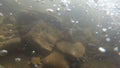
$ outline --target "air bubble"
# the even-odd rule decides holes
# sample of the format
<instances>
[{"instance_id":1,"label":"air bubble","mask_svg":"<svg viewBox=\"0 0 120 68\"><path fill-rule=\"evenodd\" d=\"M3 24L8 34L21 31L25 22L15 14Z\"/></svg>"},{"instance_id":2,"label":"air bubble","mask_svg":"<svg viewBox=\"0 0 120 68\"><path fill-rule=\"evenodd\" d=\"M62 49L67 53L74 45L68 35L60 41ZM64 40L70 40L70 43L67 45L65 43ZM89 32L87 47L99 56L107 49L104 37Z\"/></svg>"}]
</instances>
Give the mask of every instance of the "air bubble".
<instances>
[{"instance_id":1,"label":"air bubble","mask_svg":"<svg viewBox=\"0 0 120 68\"><path fill-rule=\"evenodd\" d=\"M97 34L98 34L98 32L94 32Z\"/></svg>"},{"instance_id":2,"label":"air bubble","mask_svg":"<svg viewBox=\"0 0 120 68\"><path fill-rule=\"evenodd\" d=\"M4 16L3 13L0 12L0 16Z\"/></svg>"},{"instance_id":3,"label":"air bubble","mask_svg":"<svg viewBox=\"0 0 120 68\"><path fill-rule=\"evenodd\" d=\"M112 27L108 27L108 29L112 29Z\"/></svg>"},{"instance_id":4,"label":"air bubble","mask_svg":"<svg viewBox=\"0 0 120 68\"><path fill-rule=\"evenodd\" d=\"M18 57L16 58L15 59L16 62L20 62L21 60L22 59Z\"/></svg>"},{"instance_id":5,"label":"air bubble","mask_svg":"<svg viewBox=\"0 0 120 68\"><path fill-rule=\"evenodd\" d=\"M98 50L103 53L107 52L106 51L106 49L102 47L99 47Z\"/></svg>"},{"instance_id":6,"label":"air bubble","mask_svg":"<svg viewBox=\"0 0 120 68\"><path fill-rule=\"evenodd\" d=\"M102 27L102 25L98 24L97 27Z\"/></svg>"},{"instance_id":7,"label":"air bubble","mask_svg":"<svg viewBox=\"0 0 120 68\"><path fill-rule=\"evenodd\" d=\"M8 31L13 32L13 30L11 29Z\"/></svg>"},{"instance_id":8,"label":"air bubble","mask_svg":"<svg viewBox=\"0 0 120 68\"><path fill-rule=\"evenodd\" d=\"M1 6L4 4L0 3L0 7Z\"/></svg>"},{"instance_id":9,"label":"air bubble","mask_svg":"<svg viewBox=\"0 0 120 68\"><path fill-rule=\"evenodd\" d=\"M114 51L118 52L120 50L118 49L120 48L116 47L115 46Z\"/></svg>"},{"instance_id":10,"label":"air bubble","mask_svg":"<svg viewBox=\"0 0 120 68\"><path fill-rule=\"evenodd\" d=\"M45 1L43 0L40 2L43 4L45 4Z\"/></svg>"},{"instance_id":11,"label":"air bubble","mask_svg":"<svg viewBox=\"0 0 120 68\"><path fill-rule=\"evenodd\" d=\"M35 52L35 50L33 50L32 53L33 55Z\"/></svg>"},{"instance_id":12,"label":"air bubble","mask_svg":"<svg viewBox=\"0 0 120 68\"><path fill-rule=\"evenodd\" d=\"M33 8L33 6L28 6L31 8Z\"/></svg>"},{"instance_id":13,"label":"air bubble","mask_svg":"<svg viewBox=\"0 0 120 68\"><path fill-rule=\"evenodd\" d=\"M65 9L69 12L72 10L69 8Z\"/></svg>"},{"instance_id":14,"label":"air bubble","mask_svg":"<svg viewBox=\"0 0 120 68\"><path fill-rule=\"evenodd\" d=\"M61 11L60 10L60 8L57 8L57 12Z\"/></svg>"},{"instance_id":15,"label":"air bubble","mask_svg":"<svg viewBox=\"0 0 120 68\"><path fill-rule=\"evenodd\" d=\"M10 15L13 15L12 11L11 13L10 11Z\"/></svg>"},{"instance_id":16,"label":"air bubble","mask_svg":"<svg viewBox=\"0 0 120 68\"><path fill-rule=\"evenodd\" d=\"M67 7L68 7L68 6L71 2L68 0L61 0L60 3L62 6Z\"/></svg>"},{"instance_id":17,"label":"air bubble","mask_svg":"<svg viewBox=\"0 0 120 68\"><path fill-rule=\"evenodd\" d=\"M75 23L75 21L73 20L70 21L73 23Z\"/></svg>"},{"instance_id":18,"label":"air bubble","mask_svg":"<svg viewBox=\"0 0 120 68\"><path fill-rule=\"evenodd\" d=\"M0 56L3 56L7 54L9 52L6 50L0 50Z\"/></svg>"},{"instance_id":19,"label":"air bubble","mask_svg":"<svg viewBox=\"0 0 120 68\"><path fill-rule=\"evenodd\" d=\"M112 40L110 38L106 38L106 41L109 42Z\"/></svg>"},{"instance_id":20,"label":"air bubble","mask_svg":"<svg viewBox=\"0 0 120 68\"><path fill-rule=\"evenodd\" d=\"M40 67L36 64L34 64L34 67L36 68Z\"/></svg>"},{"instance_id":21,"label":"air bubble","mask_svg":"<svg viewBox=\"0 0 120 68\"><path fill-rule=\"evenodd\" d=\"M105 32L108 30L105 28L103 28L102 31Z\"/></svg>"},{"instance_id":22,"label":"air bubble","mask_svg":"<svg viewBox=\"0 0 120 68\"><path fill-rule=\"evenodd\" d=\"M75 21L75 23L79 23L79 21Z\"/></svg>"},{"instance_id":23,"label":"air bubble","mask_svg":"<svg viewBox=\"0 0 120 68\"><path fill-rule=\"evenodd\" d=\"M108 37L108 34L106 34L105 37Z\"/></svg>"},{"instance_id":24,"label":"air bubble","mask_svg":"<svg viewBox=\"0 0 120 68\"><path fill-rule=\"evenodd\" d=\"M55 11L52 9L46 9L46 11L51 13Z\"/></svg>"}]
</instances>

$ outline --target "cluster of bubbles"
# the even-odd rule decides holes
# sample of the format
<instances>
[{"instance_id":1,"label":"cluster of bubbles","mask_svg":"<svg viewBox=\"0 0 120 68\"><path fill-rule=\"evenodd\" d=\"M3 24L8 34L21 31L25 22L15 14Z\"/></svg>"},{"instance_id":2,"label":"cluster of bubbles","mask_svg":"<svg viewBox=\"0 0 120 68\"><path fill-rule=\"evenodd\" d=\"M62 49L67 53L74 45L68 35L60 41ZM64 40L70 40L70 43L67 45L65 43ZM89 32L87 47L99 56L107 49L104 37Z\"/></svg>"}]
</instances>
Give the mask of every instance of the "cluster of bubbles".
<instances>
[{"instance_id":1,"label":"cluster of bubbles","mask_svg":"<svg viewBox=\"0 0 120 68\"><path fill-rule=\"evenodd\" d=\"M120 56L120 52L119 47L117 47L117 46L113 48L113 51L117 53L116 54ZM99 47L98 50L102 53L106 53L107 51L107 49L103 47Z\"/></svg>"},{"instance_id":2,"label":"cluster of bubbles","mask_svg":"<svg viewBox=\"0 0 120 68\"><path fill-rule=\"evenodd\" d=\"M1 12L0 11L0 16L3 17L5 15ZM11 16L14 14L11 12L8 14Z\"/></svg>"},{"instance_id":3,"label":"cluster of bubbles","mask_svg":"<svg viewBox=\"0 0 120 68\"><path fill-rule=\"evenodd\" d=\"M120 54L119 48L120 42L119 43L120 39L120 36L119 38L120 33L119 29L120 25L120 1L118 0L88 0L86 4L88 4L86 5L90 7L88 8L94 9L99 12L102 13L104 13L101 19L97 25L97 27L99 30L98 32L98 29L95 33L98 35L103 34L105 38L104 41L108 42L109 43L113 42L114 40L114 44L110 44L115 47L112 48L114 52L116 52L119 56ZM107 49L107 48L100 46L102 47L98 47L98 51L100 51L102 53L106 53ZM107 17L105 16L108 16L109 20L105 20ZM87 10L86 12L88 12ZM108 22L109 21L109 24Z\"/></svg>"},{"instance_id":4,"label":"cluster of bubbles","mask_svg":"<svg viewBox=\"0 0 120 68\"><path fill-rule=\"evenodd\" d=\"M98 50L103 53L105 53L107 49L103 47L99 47ZM112 49L116 52L119 52L119 47L115 46L117 47L115 47Z\"/></svg>"},{"instance_id":5,"label":"cluster of bubbles","mask_svg":"<svg viewBox=\"0 0 120 68\"><path fill-rule=\"evenodd\" d=\"M61 15L62 10L63 11L67 11L70 12L72 10L70 6L71 5L71 1L69 0L59 0L58 4L53 4L52 7L54 8L47 8L46 11L50 13L58 13L56 14Z\"/></svg>"},{"instance_id":6,"label":"cluster of bubbles","mask_svg":"<svg viewBox=\"0 0 120 68\"><path fill-rule=\"evenodd\" d=\"M87 4L91 7L99 10L105 11L107 15L113 16L117 16L120 15L120 13L119 15L120 11L119 8L120 10L120 5L119 0L88 0Z\"/></svg>"}]
</instances>

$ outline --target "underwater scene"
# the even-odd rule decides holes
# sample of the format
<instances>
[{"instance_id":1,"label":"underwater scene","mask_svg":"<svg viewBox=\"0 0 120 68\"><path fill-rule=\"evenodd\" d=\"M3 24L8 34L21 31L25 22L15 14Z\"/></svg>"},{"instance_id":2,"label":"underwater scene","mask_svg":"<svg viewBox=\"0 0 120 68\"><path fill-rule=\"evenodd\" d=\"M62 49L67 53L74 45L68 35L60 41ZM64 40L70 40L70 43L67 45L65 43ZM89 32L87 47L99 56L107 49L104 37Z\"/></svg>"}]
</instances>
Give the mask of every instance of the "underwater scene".
<instances>
[{"instance_id":1,"label":"underwater scene","mask_svg":"<svg viewBox=\"0 0 120 68\"><path fill-rule=\"evenodd\" d=\"M0 0L0 68L120 68L120 0Z\"/></svg>"}]
</instances>

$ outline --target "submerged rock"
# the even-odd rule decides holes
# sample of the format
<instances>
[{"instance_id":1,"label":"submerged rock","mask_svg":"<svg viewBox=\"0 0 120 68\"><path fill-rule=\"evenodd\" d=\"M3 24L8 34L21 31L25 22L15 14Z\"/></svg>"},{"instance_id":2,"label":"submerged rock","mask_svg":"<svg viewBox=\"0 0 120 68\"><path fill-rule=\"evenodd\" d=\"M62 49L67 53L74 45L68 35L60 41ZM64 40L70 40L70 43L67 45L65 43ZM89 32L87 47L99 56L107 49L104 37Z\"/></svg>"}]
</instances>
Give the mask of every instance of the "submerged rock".
<instances>
[{"instance_id":1,"label":"submerged rock","mask_svg":"<svg viewBox=\"0 0 120 68\"><path fill-rule=\"evenodd\" d=\"M18 44L21 43L21 39L18 34L18 32L16 28L16 21L14 17L5 17L1 20L3 21L0 23L0 49L6 49L11 50L15 48L13 47L18 47ZM17 45L16 46L16 44L17 44Z\"/></svg>"},{"instance_id":2,"label":"submerged rock","mask_svg":"<svg viewBox=\"0 0 120 68\"><path fill-rule=\"evenodd\" d=\"M45 48L50 51L52 50L52 46L53 46L57 39L57 37L55 33L53 32L55 32L53 28L50 27L52 26L49 26L46 22L42 21L41 20L39 24L37 24L37 25L34 29L33 27L33 31L37 31L34 33L32 31L33 35L32 36L36 43L41 44L39 45L43 48Z\"/></svg>"},{"instance_id":3,"label":"submerged rock","mask_svg":"<svg viewBox=\"0 0 120 68\"><path fill-rule=\"evenodd\" d=\"M29 10L25 11L23 11L19 13L18 14L16 18L17 22L17 29L19 33L19 34L22 38L23 45L25 43L27 45L32 46L30 47L35 47L35 50L39 50L40 52L44 52L41 54L47 54L48 56L48 52L49 53L53 50L53 46L54 47L56 42L62 34L62 30L61 23L57 18L51 15L38 12Z\"/></svg>"},{"instance_id":4,"label":"submerged rock","mask_svg":"<svg viewBox=\"0 0 120 68\"><path fill-rule=\"evenodd\" d=\"M61 22L56 18L52 16L36 12L31 12L27 11L29 12L21 12L20 14L16 15L16 19L14 18L13 18L9 20L9 18L5 19L5 20L3 19L5 23L0 23L1 24L0 27L0 49L2 48L6 50L10 53L9 50L16 51L25 52L26 56L27 54L30 56L38 55L38 54L43 57L46 57L43 60L44 65L45 63L45 68L68 68L70 67L68 62L69 60L67 59L66 61L66 54L69 55L70 57L79 58L83 57L83 56L85 52L85 48L81 42L77 42L71 39L71 35L69 35L69 34L65 28L61 26ZM41 68L41 61L39 57L32 57L30 61L30 65L33 67L40 68ZM55 51L57 51L62 51L59 53ZM33 51L35 54L32 54L32 50ZM20 63L23 61L21 60L19 61L21 61ZM13 68L17 67L15 66L16 67L11 67ZM34 52L33 50L35 50L35 52ZM44 56L48 55L47 56L47 57ZM18 61L20 60L18 59L17 59ZM28 63L27 67L29 65ZM65 54L63 54L64 52ZM65 59L64 57L65 55ZM17 48L19 49L16 49ZM9 64L8 65L9 67ZM40 67L39 66L40 64Z\"/></svg>"},{"instance_id":5,"label":"submerged rock","mask_svg":"<svg viewBox=\"0 0 120 68\"><path fill-rule=\"evenodd\" d=\"M46 65L43 67L48 68L69 68L68 62L66 61L63 55L57 52L54 52L52 53L43 59L43 63Z\"/></svg>"},{"instance_id":6,"label":"submerged rock","mask_svg":"<svg viewBox=\"0 0 120 68\"><path fill-rule=\"evenodd\" d=\"M34 44L35 43L38 45L40 45L38 46L46 51L51 52L52 51L54 46L56 42L59 38L60 34L60 32L57 28L56 30L53 26L51 26L50 22L48 22L40 20L41 21L37 21L39 22L33 27L29 33L30 36Z\"/></svg>"},{"instance_id":7,"label":"submerged rock","mask_svg":"<svg viewBox=\"0 0 120 68\"><path fill-rule=\"evenodd\" d=\"M68 54L75 58L79 58L83 57L83 56L85 52L85 48L82 43L78 42L73 43L64 41L60 42L59 41L56 45L57 49L64 53Z\"/></svg>"}]
</instances>

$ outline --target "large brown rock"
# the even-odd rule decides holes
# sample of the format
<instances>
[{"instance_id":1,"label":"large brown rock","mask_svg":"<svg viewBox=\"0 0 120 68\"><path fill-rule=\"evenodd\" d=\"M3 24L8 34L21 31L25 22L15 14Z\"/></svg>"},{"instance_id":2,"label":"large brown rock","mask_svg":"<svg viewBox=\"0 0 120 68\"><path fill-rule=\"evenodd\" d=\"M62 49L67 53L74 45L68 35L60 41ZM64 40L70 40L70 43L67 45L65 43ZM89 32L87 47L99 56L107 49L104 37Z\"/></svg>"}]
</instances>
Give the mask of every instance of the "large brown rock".
<instances>
[{"instance_id":1,"label":"large brown rock","mask_svg":"<svg viewBox=\"0 0 120 68\"><path fill-rule=\"evenodd\" d=\"M45 64L45 68L69 68L68 62L66 61L63 55L57 52L54 52L52 53L43 59L43 63Z\"/></svg>"},{"instance_id":2,"label":"large brown rock","mask_svg":"<svg viewBox=\"0 0 120 68\"><path fill-rule=\"evenodd\" d=\"M79 58L83 57L83 56L85 52L85 48L82 43L78 42L73 43L64 41L60 42L59 41L56 45L57 49L64 53L68 54L75 58Z\"/></svg>"},{"instance_id":3,"label":"large brown rock","mask_svg":"<svg viewBox=\"0 0 120 68\"><path fill-rule=\"evenodd\" d=\"M56 42L59 38L60 33L58 29L56 29L50 25L50 22L45 22L47 21L39 20L41 21L37 21L39 22L33 27L29 33L29 34L31 37L31 38L35 44L36 43L38 46L39 44L39 47L49 52L51 52Z\"/></svg>"}]
</instances>

